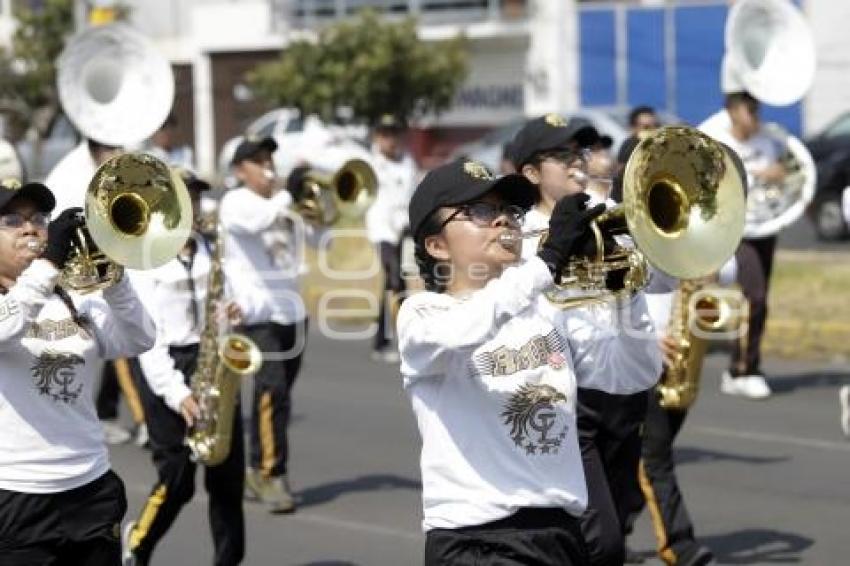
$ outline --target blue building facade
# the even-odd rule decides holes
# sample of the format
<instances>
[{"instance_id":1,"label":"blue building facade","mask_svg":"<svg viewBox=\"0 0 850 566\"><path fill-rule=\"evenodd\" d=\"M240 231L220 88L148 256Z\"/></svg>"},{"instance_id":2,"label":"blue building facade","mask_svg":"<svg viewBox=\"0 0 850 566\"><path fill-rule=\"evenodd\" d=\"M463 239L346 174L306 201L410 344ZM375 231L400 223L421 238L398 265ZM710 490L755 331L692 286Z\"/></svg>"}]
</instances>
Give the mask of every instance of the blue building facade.
<instances>
[{"instance_id":1,"label":"blue building facade","mask_svg":"<svg viewBox=\"0 0 850 566\"><path fill-rule=\"evenodd\" d=\"M722 106L723 95L720 89L720 71L724 48L724 28L729 6L724 2L669 4L662 7L651 7L606 3L582 3L579 9L579 52L580 102L582 106L631 106L647 104L679 116L688 123L697 124ZM801 102L787 107L763 106L763 118L780 124L797 136L803 131Z\"/></svg>"}]
</instances>

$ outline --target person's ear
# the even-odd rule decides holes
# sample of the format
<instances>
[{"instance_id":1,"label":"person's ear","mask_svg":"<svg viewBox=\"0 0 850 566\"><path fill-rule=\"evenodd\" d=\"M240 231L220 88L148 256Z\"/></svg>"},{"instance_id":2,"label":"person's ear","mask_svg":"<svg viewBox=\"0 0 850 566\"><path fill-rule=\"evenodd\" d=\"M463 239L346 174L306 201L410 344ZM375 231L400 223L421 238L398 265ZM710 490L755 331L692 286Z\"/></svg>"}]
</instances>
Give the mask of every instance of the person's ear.
<instances>
[{"instance_id":1,"label":"person's ear","mask_svg":"<svg viewBox=\"0 0 850 566\"><path fill-rule=\"evenodd\" d=\"M245 183L245 175L244 168L241 162L234 165L232 169L234 176L241 182Z\"/></svg>"},{"instance_id":2,"label":"person's ear","mask_svg":"<svg viewBox=\"0 0 850 566\"><path fill-rule=\"evenodd\" d=\"M425 237L424 243L427 253L435 259L439 261L448 261L450 258L448 247L445 237L441 234Z\"/></svg>"},{"instance_id":3,"label":"person's ear","mask_svg":"<svg viewBox=\"0 0 850 566\"><path fill-rule=\"evenodd\" d=\"M524 164L520 172L532 183L536 185L539 185L541 181L541 177L540 172L536 167L530 164Z\"/></svg>"}]
</instances>

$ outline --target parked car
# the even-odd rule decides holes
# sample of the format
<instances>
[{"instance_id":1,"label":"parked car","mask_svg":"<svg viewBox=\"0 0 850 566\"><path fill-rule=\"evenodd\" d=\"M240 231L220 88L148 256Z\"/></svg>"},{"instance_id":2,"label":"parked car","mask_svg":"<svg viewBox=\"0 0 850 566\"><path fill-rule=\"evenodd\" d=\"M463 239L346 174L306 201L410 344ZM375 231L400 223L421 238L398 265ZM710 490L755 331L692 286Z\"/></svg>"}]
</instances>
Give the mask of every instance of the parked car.
<instances>
[{"instance_id":1,"label":"parked car","mask_svg":"<svg viewBox=\"0 0 850 566\"><path fill-rule=\"evenodd\" d=\"M842 194L850 184L850 110L840 115L820 132L806 140L806 144L815 162L818 176L815 196L807 211L819 237L824 240L838 240L850 236L850 228L842 211Z\"/></svg>"},{"instance_id":2,"label":"parked car","mask_svg":"<svg viewBox=\"0 0 850 566\"><path fill-rule=\"evenodd\" d=\"M342 140L364 143L366 132L365 127L327 125L315 115L302 116L299 111L291 108L280 108L268 112L258 118L246 128L245 135L254 135L260 137L271 137L277 142L279 149L273 155L276 171L281 177L286 176L297 163L309 156L310 152L322 148L335 141ZM237 136L225 142L219 155L218 170L230 187L235 182L230 175L230 163L237 146L245 136Z\"/></svg>"},{"instance_id":3,"label":"parked car","mask_svg":"<svg viewBox=\"0 0 850 566\"><path fill-rule=\"evenodd\" d=\"M493 171L498 171L504 145L514 137L526 121L526 117L511 121L507 124L488 133L478 140L460 146L453 151L452 158L463 156L471 158L481 162ZM610 108L588 108L562 114L566 118L578 117L588 119L601 134L610 136L612 140L612 151L615 156L621 144L630 134L628 123L629 108L612 107ZM673 124L681 122L677 117L661 112L658 116L663 124Z\"/></svg>"}]
</instances>

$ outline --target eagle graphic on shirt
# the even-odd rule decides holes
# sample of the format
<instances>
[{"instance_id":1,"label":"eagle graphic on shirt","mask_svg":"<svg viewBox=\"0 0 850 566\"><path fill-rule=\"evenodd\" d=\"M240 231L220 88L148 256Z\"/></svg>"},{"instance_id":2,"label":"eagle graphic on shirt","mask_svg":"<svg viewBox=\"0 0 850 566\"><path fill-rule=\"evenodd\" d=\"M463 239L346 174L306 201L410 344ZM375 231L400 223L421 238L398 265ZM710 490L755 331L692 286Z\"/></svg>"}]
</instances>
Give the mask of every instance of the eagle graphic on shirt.
<instances>
[{"instance_id":1,"label":"eagle graphic on shirt","mask_svg":"<svg viewBox=\"0 0 850 566\"><path fill-rule=\"evenodd\" d=\"M562 442L566 438L568 426L564 414L557 411L555 405L568 402L567 396L552 386L544 384L524 384L506 401L502 414L504 424L511 426L510 435L515 445L525 451L527 455L546 454L557 454Z\"/></svg>"},{"instance_id":2,"label":"eagle graphic on shirt","mask_svg":"<svg viewBox=\"0 0 850 566\"><path fill-rule=\"evenodd\" d=\"M55 402L74 403L82 391L83 385L75 383L76 377L75 366L86 363L84 358L74 353L62 352L47 349L37 357L31 369L32 375L35 380L35 385L40 394L48 396Z\"/></svg>"}]
</instances>

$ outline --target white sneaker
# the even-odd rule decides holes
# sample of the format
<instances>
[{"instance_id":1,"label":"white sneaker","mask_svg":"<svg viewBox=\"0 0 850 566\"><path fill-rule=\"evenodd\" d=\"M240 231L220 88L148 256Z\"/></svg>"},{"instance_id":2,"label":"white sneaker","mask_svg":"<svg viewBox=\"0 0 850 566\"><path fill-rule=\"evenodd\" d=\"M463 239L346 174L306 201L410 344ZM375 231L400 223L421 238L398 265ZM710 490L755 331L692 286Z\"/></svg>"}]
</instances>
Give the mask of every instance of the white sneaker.
<instances>
[{"instance_id":1,"label":"white sneaker","mask_svg":"<svg viewBox=\"0 0 850 566\"><path fill-rule=\"evenodd\" d=\"M129 441L131 437L131 433L120 425L118 424L117 420L103 420L101 421L106 443L114 445L119 444L123 444Z\"/></svg>"},{"instance_id":2,"label":"white sneaker","mask_svg":"<svg viewBox=\"0 0 850 566\"><path fill-rule=\"evenodd\" d=\"M135 556L130 549L130 537L136 525L136 521L129 521L124 527L122 531L121 544L122 549L121 562L122 566L136 566L137 561Z\"/></svg>"},{"instance_id":3,"label":"white sneaker","mask_svg":"<svg viewBox=\"0 0 850 566\"><path fill-rule=\"evenodd\" d=\"M140 423L142 424L137 425L134 436L133 443L137 446L143 448L148 446L149 442L149 435L147 425L144 423Z\"/></svg>"},{"instance_id":4,"label":"white sneaker","mask_svg":"<svg viewBox=\"0 0 850 566\"><path fill-rule=\"evenodd\" d=\"M401 362L399 352L394 348L388 347L381 349L372 351L370 356L373 361L377 361L392 364Z\"/></svg>"},{"instance_id":5,"label":"white sneaker","mask_svg":"<svg viewBox=\"0 0 850 566\"><path fill-rule=\"evenodd\" d=\"M846 385L840 388L839 393L839 400L841 408L841 425L844 435L850 438L850 386Z\"/></svg>"},{"instance_id":6,"label":"white sneaker","mask_svg":"<svg viewBox=\"0 0 850 566\"><path fill-rule=\"evenodd\" d=\"M720 391L725 394L729 395L745 397L752 399L766 399L772 394L771 390L763 376L758 374L745 375L734 377L726 370L721 376Z\"/></svg>"}]
</instances>

